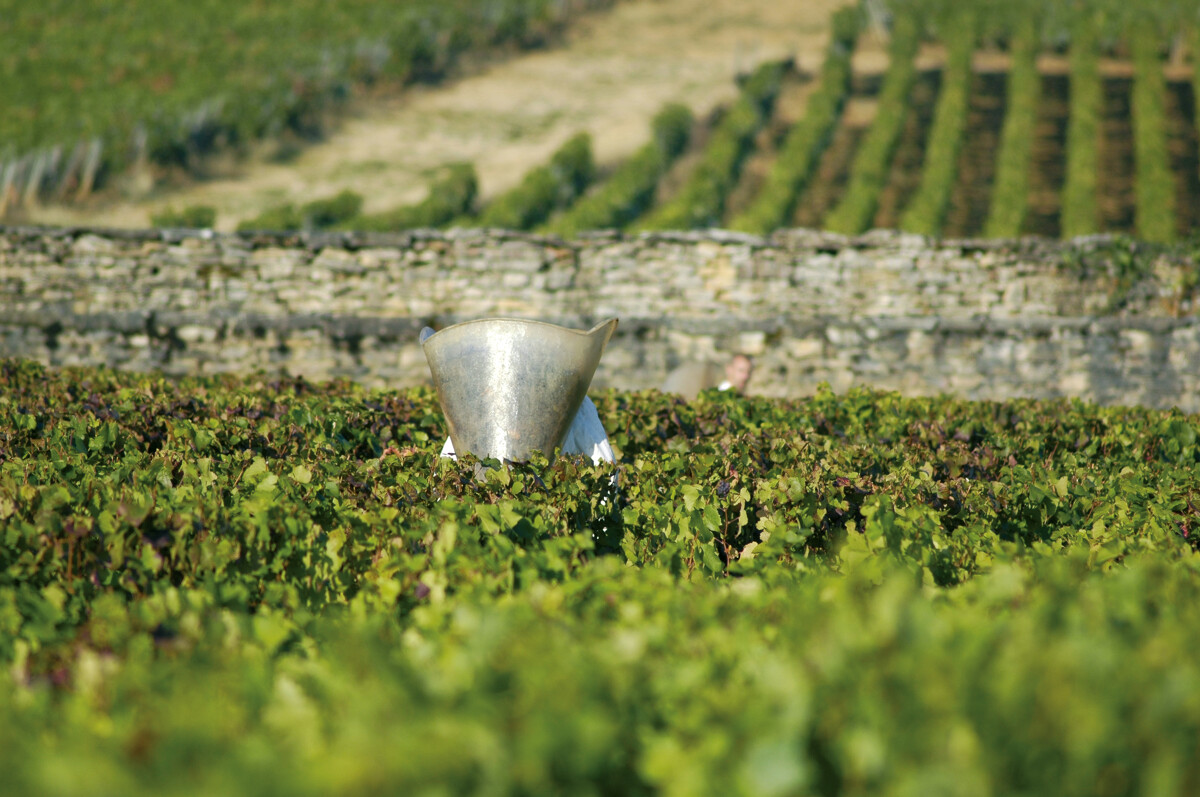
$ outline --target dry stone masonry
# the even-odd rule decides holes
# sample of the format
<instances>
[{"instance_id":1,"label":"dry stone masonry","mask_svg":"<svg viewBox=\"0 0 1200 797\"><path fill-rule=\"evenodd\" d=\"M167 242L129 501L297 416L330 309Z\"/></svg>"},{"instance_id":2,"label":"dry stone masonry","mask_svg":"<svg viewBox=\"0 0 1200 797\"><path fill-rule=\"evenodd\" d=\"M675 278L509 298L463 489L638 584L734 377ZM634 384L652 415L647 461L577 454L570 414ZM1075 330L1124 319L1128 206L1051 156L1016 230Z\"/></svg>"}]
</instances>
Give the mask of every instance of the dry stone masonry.
<instances>
[{"instance_id":1,"label":"dry stone masonry","mask_svg":"<svg viewBox=\"0 0 1200 797\"><path fill-rule=\"evenodd\" d=\"M461 230L384 235L336 234L223 235L204 231L128 231L0 227L0 355L32 358L54 365L95 365L191 374L264 371L319 379L342 377L393 389L429 381L417 334L421 327L497 315L533 318L583 328L612 315L622 320L593 385L638 389L658 386L669 369L684 360L749 353L758 363L750 392L774 396L803 395L825 381L838 391L860 384L918 394L945 392L971 398L1074 396L1107 403L1139 403L1200 413L1200 310L1192 265L1161 257L1135 280L1103 269L1081 274L1077 253L1109 241L943 241L885 231L852 238L796 229L765 238L715 231L630 237L608 232L571 241L499 231Z\"/></svg>"}]
</instances>

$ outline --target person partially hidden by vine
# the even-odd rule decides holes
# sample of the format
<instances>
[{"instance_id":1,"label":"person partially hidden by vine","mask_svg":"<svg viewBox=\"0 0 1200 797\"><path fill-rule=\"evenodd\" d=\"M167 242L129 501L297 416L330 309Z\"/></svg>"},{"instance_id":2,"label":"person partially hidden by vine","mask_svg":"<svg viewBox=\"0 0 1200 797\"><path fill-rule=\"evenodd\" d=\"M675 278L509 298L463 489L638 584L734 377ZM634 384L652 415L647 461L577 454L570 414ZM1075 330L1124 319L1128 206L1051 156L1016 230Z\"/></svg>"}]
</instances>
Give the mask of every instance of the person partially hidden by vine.
<instances>
[{"instance_id":1,"label":"person partially hidden by vine","mask_svg":"<svg viewBox=\"0 0 1200 797\"><path fill-rule=\"evenodd\" d=\"M744 354L739 353L732 356L726 363L723 368L710 362L690 362L682 364L671 371L662 384L661 392L678 394L690 401L694 400L702 390L715 388L721 391L734 390L740 393L744 392L753 372L753 363L750 357Z\"/></svg>"}]
</instances>

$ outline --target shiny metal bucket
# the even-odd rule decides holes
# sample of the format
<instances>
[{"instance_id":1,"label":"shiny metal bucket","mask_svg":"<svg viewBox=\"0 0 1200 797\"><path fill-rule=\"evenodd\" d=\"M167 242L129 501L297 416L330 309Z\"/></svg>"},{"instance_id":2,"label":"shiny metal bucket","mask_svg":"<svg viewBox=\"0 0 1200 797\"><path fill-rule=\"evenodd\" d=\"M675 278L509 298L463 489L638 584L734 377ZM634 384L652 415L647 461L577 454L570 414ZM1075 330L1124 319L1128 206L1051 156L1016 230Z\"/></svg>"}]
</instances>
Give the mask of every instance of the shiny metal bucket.
<instances>
[{"instance_id":1,"label":"shiny metal bucket","mask_svg":"<svg viewBox=\"0 0 1200 797\"><path fill-rule=\"evenodd\" d=\"M455 324L433 333L423 332L421 338L440 404L446 417L456 454L469 452L479 457L524 461L536 450L552 456L555 448L560 447L588 388L602 354L618 323L614 317L585 332L542 322L503 318L489 318Z\"/></svg>"}]
</instances>

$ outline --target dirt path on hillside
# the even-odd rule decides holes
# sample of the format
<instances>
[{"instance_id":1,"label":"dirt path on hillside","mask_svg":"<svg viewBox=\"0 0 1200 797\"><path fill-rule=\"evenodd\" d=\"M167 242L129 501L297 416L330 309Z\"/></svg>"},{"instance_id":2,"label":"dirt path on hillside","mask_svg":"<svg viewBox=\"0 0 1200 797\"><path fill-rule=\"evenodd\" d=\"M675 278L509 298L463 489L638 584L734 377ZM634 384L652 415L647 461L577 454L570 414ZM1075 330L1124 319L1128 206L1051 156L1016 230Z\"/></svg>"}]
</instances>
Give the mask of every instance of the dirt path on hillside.
<instances>
[{"instance_id":1,"label":"dirt path on hillside","mask_svg":"<svg viewBox=\"0 0 1200 797\"><path fill-rule=\"evenodd\" d=\"M217 211L217 228L225 230L271 206L287 202L301 203L349 188L363 194L369 212L422 200L431 174L444 164L467 160L476 166L484 197L505 191L579 129L589 131L601 166L622 159L648 140L650 119L666 101L683 101L702 114L735 96L734 75L764 60L794 55L802 69L818 70L826 43L829 15L843 0L810 0L802 4L760 0L633 0L579 22L562 47L519 56L439 87L417 87L389 100L358 103L325 141L308 147L289 163L279 164L257 156L228 167L225 176L135 199L112 190L83 206L27 209L26 220L41 223L145 227L151 214L169 206L212 205Z\"/></svg>"}]
</instances>

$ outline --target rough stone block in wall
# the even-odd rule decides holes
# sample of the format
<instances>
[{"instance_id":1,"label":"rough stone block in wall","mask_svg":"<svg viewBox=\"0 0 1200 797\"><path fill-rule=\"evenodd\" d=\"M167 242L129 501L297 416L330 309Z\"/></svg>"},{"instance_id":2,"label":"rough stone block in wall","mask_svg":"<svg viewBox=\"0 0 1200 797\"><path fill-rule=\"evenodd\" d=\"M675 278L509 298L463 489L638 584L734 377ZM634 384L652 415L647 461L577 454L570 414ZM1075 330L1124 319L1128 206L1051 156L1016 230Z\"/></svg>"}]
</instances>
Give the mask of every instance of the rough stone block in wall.
<instances>
[{"instance_id":1,"label":"rough stone block in wall","mask_svg":"<svg viewBox=\"0 0 1200 797\"><path fill-rule=\"evenodd\" d=\"M1164 253L1148 257L1142 279L1132 284L1104 265L1102 237L1068 245L1039 240L934 242L919 236L876 231L857 238L792 229L767 238L717 231L625 236L614 232L585 235L574 241L499 231L455 230L446 233L223 235L207 232L0 228L0 356L28 357L59 365L88 364L202 374L258 371L347 378L390 389L426 382L429 374L416 335L420 328L491 315L512 315L585 328L612 314L622 321L596 375L595 386L640 389L659 386L668 370L688 358L722 359L739 350L757 358L751 392L776 396L808 393L824 381L840 391L859 383L909 393L949 392L975 398L1075 396L1105 402L1135 402L1200 411L1200 321L1194 283L1195 261ZM1090 258L1087 270L1076 269L1081 253Z\"/></svg>"}]
</instances>

